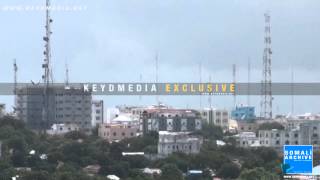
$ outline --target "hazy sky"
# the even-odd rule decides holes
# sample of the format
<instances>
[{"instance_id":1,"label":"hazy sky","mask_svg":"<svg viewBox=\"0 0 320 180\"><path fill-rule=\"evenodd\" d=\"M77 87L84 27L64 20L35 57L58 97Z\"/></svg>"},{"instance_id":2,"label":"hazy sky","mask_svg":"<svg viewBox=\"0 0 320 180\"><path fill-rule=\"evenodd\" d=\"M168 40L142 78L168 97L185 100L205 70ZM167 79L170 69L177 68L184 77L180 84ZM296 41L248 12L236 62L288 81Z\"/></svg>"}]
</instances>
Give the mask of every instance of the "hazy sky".
<instances>
[{"instance_id":1,"label":"hazy sky","mask_svg":"<svg viewBox=\"0 0 320 180\"><path fill-rule=\"evenodd\" d=\"M210 74L213 81L232 81L232 63L238 64L237 81L247 82L247 62L250 57L252 66L251 81L260 82L262 75L262 60L264 29L264 12L269 11L271 15L271 21L272 47L273 51L272 62L273 74L272 78L274 82L291 82L290 70L293 66L295 82L314 82L320 80L319 68L320 16L320 0L184 0L52 0L52 5L70 6L75 5L87 6L87 10L70 12L60 11L52 11L52 17L54 21L52 25L52 62L55 82L63 82L65 78L65 63L69 63L70 73L70 82L93 82L137 82L141 73L144 81L155 81L155 54L159 53L159 82L198 82L200 77L198 63L202 62L202 81L208 80ZM40 81L42 73L41 65L43 60L44 43L42 39L44 31L45 11L8 11L0 10L0 22L2 23L0 31L0 82L13 82L12 58L16 58L19 67L18 78L19 82ZM319 112L320 97L295 97L295 113ZM154 104L156 97L142 97L141 101L136 97L112 96L114 97L103 97L108 108L118 104ZM199 97L174 97L159 97L162 102L173 106L198 108L200 104ZM274 102L274 112L291 112L291 97L284 97L276 96ZM35 6L44 4L46 0L1 0L0 6L31 5ZM213 97L213 103L216 107L225 108L232 108L232 97ZM12 105L12 97L0 96L0 101ZM251 97L251 105L259 106L260 97ZM208 97L202 97L202 106L208 106ZM246 97L238 97L238 103L246 104Z\"/></svg>"}]
</instances>

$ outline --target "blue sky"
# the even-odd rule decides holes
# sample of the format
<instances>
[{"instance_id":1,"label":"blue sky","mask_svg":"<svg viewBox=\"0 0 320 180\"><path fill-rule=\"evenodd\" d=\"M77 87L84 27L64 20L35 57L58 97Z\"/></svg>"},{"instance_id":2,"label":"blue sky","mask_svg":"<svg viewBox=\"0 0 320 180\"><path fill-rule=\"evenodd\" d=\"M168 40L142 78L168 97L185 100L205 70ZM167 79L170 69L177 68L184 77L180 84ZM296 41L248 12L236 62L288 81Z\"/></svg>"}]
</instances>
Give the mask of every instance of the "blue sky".
<instances>
[{"instance_id":1,"label":"blue sky","mask_svg":"<svg viewBox=\"0 0 320 180\"><path fill-rule=\"evenodd\" d=\"M320 40L320 1L316 0L214 0L65 0L52 0L52 5L79 5L86 6L87 10L70 12L58 11L52 11L52 17L54 21L52 25L52 63L55 82L63 82L65 78L64 70L66 61L70 69L70 81L75 82L133 82L138 81L141 73L144 81L155 81L155 53L159 53L159 82L199 82L198 63L202 62L202 79L207 81L210 75L213 81L232 81L232 63L238 64L237 81L247 82L247 61L250 56L252 67L251 80L258 83L261 79L262 55L263 49L264 13L268 10L271 15L271 25L273 56L273 82L291 82L290 70L293 66L295 82L316 82L320 81L320 75L318 70L320 66L318 49ZM45 11L20 12L14 11L0 11L0 22L2 23L0 31L0 82L13 82L12 58L16 58L19 67L18 78L19 82L40 81L42 73L41 65L43 58L43 43ZM320 97L295 97L295 113L319 112ZM138 97L115 96L103 98L108 108L118 104L154 104L156 97L143 97L141 102ZM159 97L162 102L173 106L198 108L200 104L199 97ZM291 112L291 97L284 97L276 96L274 102L274 112ZM20 0L1 0L0 6L15 5L43 5L46 0L31 0L27 2ZM213 104L218 107L225 108L232 108L232 97L213 97ZM12 105L12 97L0 96L0 101ZM251 97L251 105L259 106L260 97ZM238 103L246 104L246 97L238 97ZM208 97L202 97L202 106L207 106Z\"/></svg>"}]
</instances>

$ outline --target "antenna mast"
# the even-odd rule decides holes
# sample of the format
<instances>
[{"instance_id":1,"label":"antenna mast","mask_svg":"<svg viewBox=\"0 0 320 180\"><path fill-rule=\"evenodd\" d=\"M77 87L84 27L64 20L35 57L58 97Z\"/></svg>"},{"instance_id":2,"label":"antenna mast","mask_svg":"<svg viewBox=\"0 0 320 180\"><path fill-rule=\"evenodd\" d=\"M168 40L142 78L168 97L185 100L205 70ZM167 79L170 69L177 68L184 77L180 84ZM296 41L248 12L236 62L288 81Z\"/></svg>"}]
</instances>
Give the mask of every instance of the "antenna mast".
<instances>
[{"instance_id":1,"label":"antenna mast","mask_svg":"<svg viewBox=\"0 0 320 180\"><path fill-rule=\"evenodd\" d=\"M156 53L155 59L155 63L156 77L156 83L158 87L158 53ZM156 98L156 102L158 106L160 106L159 97L157 93Z\"/></svg>"},{"instance_id":2,"label":"antenna mast","mask_svg":"<svg viewBox=\"0 0 320 180\"><path fill-rule=\"evenodd\" d=\"M200 60L199 65L199 82L201 85L202 81L202 64ZM202 96L200 93L199 97L199 101L200 109L202 108Z\"/></svg>"},{"instance_id":3,"label":"antenna mast","mask_svg":"<svg viewBox=\"0 0 320 180\"><path fill-rule=\"evenodd\" d=\"M65 69L66 67L65 71L66 75L65 73L66 76L66 78L65 82L66 86L69 86L69 70L68 65L66 62Z\"/></svg>"},{"instance_id":4,"label":"antenna mast","mask_svg":"<svg viewBox=\"0 0 320 180\"><path fill-rule=\"evenodd\" d=\"M270 29L271 31L270 20L270 15L267 13L264 14L265 20L265 30L264 45L265 45L263 57L263 72L262 89L261 110L261 117L265 119L272 119L272 99L273 101L272 92L271 65L271 56L272 52L271 47L271 34Z\"/></svg>"},{"instance_id":5,"label":"antenna mast","mask_svg":"<svg viewBox=\"0 0 320 180\"><path fill-rule=\"evenodd\" d=\"M50 44L51 38L51 34L52 34L50 26L52 22L52 20L50 16L50 10L49 12L50 6L50 0L46 0L46 23L45 27L46 31L46 35L42 38L45 42L45 48L44 55L45 57L44 62L42 65L43 70L44 68L44 73L42 77L43 82L44 86L43 91L43 100L42 117L42 121L40 125L40 129L42 129L45 133L48 126L49 116L48 117L49 107L49 86L51 82L52 84L52 74L50 65L51 63L51 48Z\"/></svg>"},{"instance_id":6,"label":"antenna mast","mask_svg":"<svg viewBox=\"0 0 320 180\"><path fill-rule=\"evenodd\" d=\"M232 67L233 81L234 85L236 82L236 64L233 64ZM234 93L233 97L233 101L234 109L236 108L236 94Z\"/></svg>"},{"instance_id":7,"label":"antenna mast","mask_svg":"<svg viewBox=\"0 0 320 180\"><path fill-rule=\"evenodd\" d=\"M211 110L212 106L212 94L209 93L208 101L209 103L209 107ZM209 83L213 83L210 81L212 81L211 76L210 74L209 77Z\"/></svg>"},{"instance_id":8,"label":"antenna mast","mask_svg":"<svg viewBox=\"0 0 320 180\"><path fill-rule=\"evenodd\" d=\"M250 106L250 77L251 73L250 75L251 71L251 65L250 58L248 58L248 84L247 89L248 87L247 94L247 105Z\"/></svg>"},{"instance_id":9,"label":"antenna mast","mask_svg":"<svg viewBox=\"0 0 320 180\"><path fill-rule=\"evenodd\" d=\"M16 63L16 59L14 59L13 62L14 78L14 91L13 89L14 93L14 101L15 105L14 105L16 109L17 107L17 96L16 98L17 94L17 74L18 68Z\"/></svg>"}]
</instances>

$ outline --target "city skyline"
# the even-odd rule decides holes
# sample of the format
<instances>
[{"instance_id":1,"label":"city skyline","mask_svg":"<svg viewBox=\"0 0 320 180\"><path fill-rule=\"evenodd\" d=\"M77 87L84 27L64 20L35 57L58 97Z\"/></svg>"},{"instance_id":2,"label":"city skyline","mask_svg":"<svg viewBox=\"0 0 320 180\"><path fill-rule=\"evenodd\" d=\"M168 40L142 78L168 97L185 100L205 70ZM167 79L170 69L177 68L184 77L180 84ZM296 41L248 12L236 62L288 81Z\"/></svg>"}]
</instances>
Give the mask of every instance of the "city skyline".
<instances>
[{"instance_id":1,"label":"city skyline","mask_svg":"<svg viewBox=\"0 0 320 180\"><path fill-rule=\"evenodd\" d=\"M203 64L202 69L201 81L207 81L211 75L212 81L223 82L232 82L232 64L237 64L237 78L237 82L247 82L247 62L249 57L251 64L251 82L259 82L262 78L262 64L264 28L264 19L263 14L268 10L271 16L271 30L273 55L272 62L273 73L272 78L273 82L291 82L291 68L294 68L294 82L319 82L320 78L316 70L320 67L317 51L317 43L320 39L317 32L320 28L319 11L320 3L314 0L302 1L232 1L190 1L186 2L178 1L144 1L140 2L98 1L89 2L83 1L52 1L52 4L67 5L71 4L87 6L86 10L73 12L55 11L51 13L53 18L52 31L52 60L54 78L56 82L64 82L65 78L64 67L67 62L69 69L70 82L102 81L107 82L138 82L142 73L142 81L149 82L155 82L155 57L158 53L159 72L158 76L159 82L196 82L200 81L199 70L199 63ZM18 74L18 82L40 81L42 73L41 64L43 60L43 44L45 11L19 12L2 11L0 19L7 24L2 29L0 48L4 51L1 56L2 60L0 82L13 82L13 59L16 58L19 69ZM200 104L199 97L160 97L160 101L173 106L195 108L208 106L208 98L203 96ZM137 97L107 97L102 98L106 103L106 107L110 107L120 104L155 104L157 97L142 97L142 101ZM319 112L317 101L320 97L295 97L295 113L312 112ZM291 112L291 96L281 97L275 96L273 112L286 113ZM225 108L233 107L233 97L214 96L212 100L214 106ZM25 2L17 1L1 1L0 6L13 5L42 5L46 2L34 1ZM256 106L259 115L260 96L251 97L251 105ZM5 103L10 107L13 103L13 97L0 96L0 101ZM247 97L237 97L238 103L246 104Z\"/></svg>"}]
</instances>

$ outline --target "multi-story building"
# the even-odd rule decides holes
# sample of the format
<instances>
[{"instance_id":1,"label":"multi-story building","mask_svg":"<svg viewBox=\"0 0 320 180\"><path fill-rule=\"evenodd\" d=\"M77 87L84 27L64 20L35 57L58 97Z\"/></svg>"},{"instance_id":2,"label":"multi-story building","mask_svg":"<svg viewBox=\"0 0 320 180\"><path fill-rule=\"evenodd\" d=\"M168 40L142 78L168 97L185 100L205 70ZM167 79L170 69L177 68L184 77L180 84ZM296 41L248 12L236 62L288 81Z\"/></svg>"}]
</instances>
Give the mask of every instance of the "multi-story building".
<instances>
[{"instance_id":1,"label":"multi-story building","mask_svg":"<svg viewBox=\"0 0 320 180\"><path fill-rule=\"evenodd\" d=\"M171 109L167 108L169 109L145 109L142 114L140 121L141 126L141 130L145 133L152 131L168 131L175 132L186 131L190 131L201 130L202 126L202 123L200 115L197 111L193 110L185 109Z\"/></svg>"},{"instance_id":2,"label":"multi-story building","mask_svg":"<svg viewBox=\"0 0 320 180\"><path fill-rule=\"evenodd\" d=\"M92 115L91 119L92 117L91 123L92 127L96 127L96 126L104 123L104 105L103 100L92 100Z\"/></svg>"},{"instance_id":3,"label":"multi-story building","mask_svg":"<svg viewBox=\"0 0 320 180\"><path fill-rule=\"evenodd\" d=\"M312 144L315 146L320 146L320 121L316 120L310 120L312 121L305 122L300 124L300 136L301 136L300 140L300 144Z\"/></svg>"},{"instance_id":4,"label":"multi-story building","mask_svg":"<svg viewBox=\"0 0 320 180\"><path fill-rule=\"evenodd\" d=\"M118 124L101 124L103 125L99 126L98 133L99 137L105 139L110 142L115 141L120 141L126 138L129 138L136 137L139 129L137 127L128 125Z\"/></svg>"},{"instance_id":5,"label":"multi-story building","mask_svg":"<svg viewBox=\"0 0 320 180\"><path fill-rule=\"evenodd\" d=\"M159 131L158 151L158 155L162 156L166 156L174 152L181 152L187 154L196 154L200 152L200 149L203 142L202 138L189 135L189 133L187 132L177 132Z\"/></svg>"},{"instance_id":6,"label":"multi-story building","mask_svg":"<svg viewBox=\"0 0 320 180\"><path fill-rule=\"evenodd\" d=\"M91 105L92 97L90 92L85 92L81 89L71 87L66 89L63 85L54 85L49 87L47 96L49 109L47 122L43 122L43 108L44 98L43 94L44 90L44 86L40 85L29 85L17 89L16 102L16 110L18 118L26 122L27 126L33 129L49 129L52 124L74 124L78 125L80 129L90 133L91 125Z\"/></svg>"},{"instance_id":7,"label":"multi-story building","mask_svg":"<svg viewBox=\"0 0 320 180\"><path fill-rule=\"evenodd\" d=\"M209 124L213 124L217 126L219 126L224 130L228 130L229 128L229 113L228 111L224 109L207 108L200 110L201 114L201 118L207 122Z\"/></svg>"},{"instance_id":8,"label":"multi-story building","mask_svg":"<svg viewBox=\"0 0 320 180\"><path fill-rule=\"evenodd\" d=\"M255 120L256 116L255 115L255 108L251 106L238 106L233 110L232 110L231 114L231 118L238 121L251 121Z\"/></svg>"},{"instance_id":9,"label":"multi-story building","mask_svg":"<svg viewBox=\"0 0 320 180\"><path fill-rule=\"evenodd\" d=\"M277 148L275 149L280 150L283 148L283 145L290 145L288 144L296 145L301 144L301 135L299 131L299 129L289 130L285 130L274 129L270 130L259 130L259 138L260 144L261 146Z\"/></svg>"}]
</instances>

